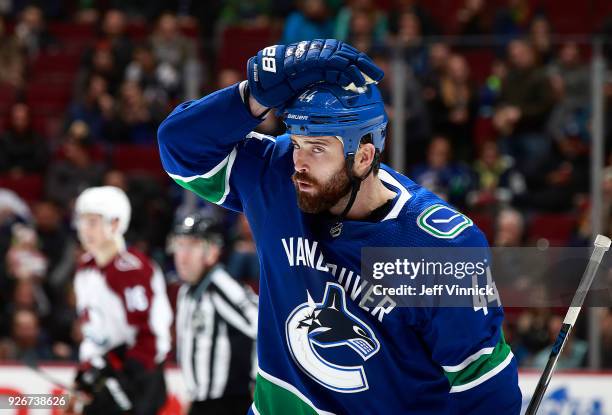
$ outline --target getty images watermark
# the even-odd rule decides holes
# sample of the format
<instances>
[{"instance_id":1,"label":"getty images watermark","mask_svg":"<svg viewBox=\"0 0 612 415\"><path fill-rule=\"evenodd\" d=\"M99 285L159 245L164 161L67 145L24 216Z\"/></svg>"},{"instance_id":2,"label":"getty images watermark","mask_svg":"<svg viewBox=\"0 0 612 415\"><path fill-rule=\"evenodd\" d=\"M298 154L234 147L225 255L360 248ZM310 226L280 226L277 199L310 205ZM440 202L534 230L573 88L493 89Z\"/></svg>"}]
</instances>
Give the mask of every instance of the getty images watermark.
<instances>
[{"instance_id":1,"label":"getty images watermark","mask_svg":"<svg viewBox=\"0 0 612 415\"><path fill-rule=\"evenodd\" d=\"M405 258L396 258L392 261L380 261L372 264L372 278L376 280L387 278L409 279L411 281L436 277L444 277L448 278L449 283L430 284L427 280L419 285L403 283L398 285L391 283L389 287L381 283L373 285L374 295L438 296L446 295L451 296L496 296L494 283L479 285L479 277L486 277L488 271L488 261L484 259L476 262L466 261L434 261L423 258L416 261ZM466 277L471 278L471 286L463 286L452 279L462 280Z\"/></svg>"},{"instance_id":2,"label":"getty images watermark","mask_svg":"<svg viewBox=\"0 0 612 415\"><path fill-rule=\"evenodd\" d=\"M482 247L466 248L411 247L407 248L362 248L361 288L369 292L371 296L385 298L399 306L412 307L473 307L477 309L498 306L535 307L568 306L577 287L578 280L590 254L590 248L486 248ZM602 265L587 298L587 306L612 306L612 272L609 258Z\"/></svg>"}]
</instances>

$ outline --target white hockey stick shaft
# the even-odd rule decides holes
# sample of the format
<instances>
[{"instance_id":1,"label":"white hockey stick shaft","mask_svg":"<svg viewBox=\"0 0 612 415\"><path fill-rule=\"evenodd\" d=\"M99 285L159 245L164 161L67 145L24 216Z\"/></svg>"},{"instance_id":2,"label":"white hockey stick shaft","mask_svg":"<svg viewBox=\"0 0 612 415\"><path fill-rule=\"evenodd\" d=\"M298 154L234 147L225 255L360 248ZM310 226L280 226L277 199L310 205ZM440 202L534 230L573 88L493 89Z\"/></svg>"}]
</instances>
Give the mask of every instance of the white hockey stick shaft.
<instances>
[{"instance_id":1,"label":"white hockey stick shaft","mask_svg":"<svg viewBox=\"0 0 612 415\"><path fill-rule=\"evenodd\" d=\"M568 339L570 332L576 321L589 290L595 277L604 255L609 248L612 242L608 237L599 234L594 241L594 249L586 269L582 277L578 288L573 298L570 306L567 312L560 331L551 351L547 364L540 378L525 415L536 415L538 409L548 386L555 368L558 359Z\"/></svg>"}]
</instances>

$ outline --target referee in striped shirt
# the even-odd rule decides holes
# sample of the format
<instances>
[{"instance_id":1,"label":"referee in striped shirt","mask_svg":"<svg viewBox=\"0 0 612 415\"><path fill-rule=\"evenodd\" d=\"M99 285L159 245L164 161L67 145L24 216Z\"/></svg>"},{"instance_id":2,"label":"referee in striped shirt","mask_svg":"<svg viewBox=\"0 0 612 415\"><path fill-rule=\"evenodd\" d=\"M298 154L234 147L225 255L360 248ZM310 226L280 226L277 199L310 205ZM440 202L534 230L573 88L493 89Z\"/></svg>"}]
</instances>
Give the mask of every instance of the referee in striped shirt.
<instances>
[{"instance_id":1,"label":"referee in striped shirt","mask_svg":"<svg viewBox=\"0 0 612 415\"><path fill-rule=\"evenodd\" d=\"M254 293L241 285L227 273L219 262L223 244L222 229L213 219L192 214L176 225L170 241L170 248L173 255L177 274L184 283L178 293L176 321L178 361L192 402L189 414L225 415L246 414L251 403L250 385L256 372L256 361L255 342L257 331L257 301Z\"/></svg>"}]
</instances>

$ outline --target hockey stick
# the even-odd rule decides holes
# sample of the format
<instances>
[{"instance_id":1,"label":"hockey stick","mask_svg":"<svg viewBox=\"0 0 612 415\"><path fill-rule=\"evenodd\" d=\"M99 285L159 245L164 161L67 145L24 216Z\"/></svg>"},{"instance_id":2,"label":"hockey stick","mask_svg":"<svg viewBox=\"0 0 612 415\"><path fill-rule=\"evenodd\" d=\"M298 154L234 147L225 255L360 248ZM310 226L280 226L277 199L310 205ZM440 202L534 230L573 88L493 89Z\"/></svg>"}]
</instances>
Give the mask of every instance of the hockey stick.
<instances>
[{"instance_id":1,"label":"hockey stick","mask_svg":"<svg viewBox=\"0 0 612 415\"><path fill-rule=\"evenodd\" d=\"M71 413L79 414L82 413L86 399L81 394L81 392L74 388L59 380L45 371L40 367L35 359L29 358L31 359L24 359L25 365L39 376L56 387L68 391L71 400L72 398L74 406Z\"/></svg>"},{"instance_id":2,"label":"hockey stick","mask_svg":"<svg viewBox=\"0 0 612 415\"><path fill-rule=\"evenodd\" d=\"M23 359L26 366L42 378L57 387L66 390L72 394L76 394L76 390L72 387L57 379L48 373L42 370L35 359Z\"/></svg>"},{"instance_id":3,"label":"hockey stick","mask_svg":"<svg viewBox=\"0 0 612 415\"><path fill-rule=\"evenodd\" d=\"M612 241L607 237L600 234L596 238L594 242L595 247L588 264L567 312L560 331L551 351L547 364L540 378L525 415L536 415L537 411L545 393L550 381L558 359L569 336L570 332L576 321L590 287L594 279L605 252L609 249Z\"/></svg>"}]
</instances>

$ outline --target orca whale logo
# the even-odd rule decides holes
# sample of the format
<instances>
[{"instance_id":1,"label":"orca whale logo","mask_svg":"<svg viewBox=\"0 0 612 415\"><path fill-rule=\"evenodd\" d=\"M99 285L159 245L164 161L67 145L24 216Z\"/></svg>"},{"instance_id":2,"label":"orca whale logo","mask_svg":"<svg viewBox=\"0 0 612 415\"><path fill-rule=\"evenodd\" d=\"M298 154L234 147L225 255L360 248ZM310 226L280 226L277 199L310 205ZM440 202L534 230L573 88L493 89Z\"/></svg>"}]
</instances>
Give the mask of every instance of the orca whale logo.
<instances>
[{"instance_id":1,"label":"orca whale logo","mask_svg":"<svg viewBox=\"0 0 612 415\"><path fill-rule=\"evenodd\" d=\"M323 358L317 348L349 347L365 362L379 351L380 344L371 328L353 314L349 312L346 306L345 292L339 284L328 282L326 286L324 297L321 303L315 303L307 290L307 302L296 307L286 320L286 337L289 349L294 360L303 371L314 380L329 389L344 393L353 393L367 390L369 386L363 365L352 366L340 365Z\"/></svg>"}]
</instances>

